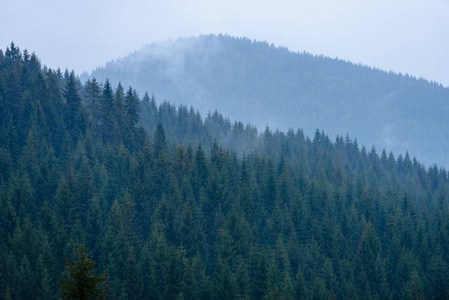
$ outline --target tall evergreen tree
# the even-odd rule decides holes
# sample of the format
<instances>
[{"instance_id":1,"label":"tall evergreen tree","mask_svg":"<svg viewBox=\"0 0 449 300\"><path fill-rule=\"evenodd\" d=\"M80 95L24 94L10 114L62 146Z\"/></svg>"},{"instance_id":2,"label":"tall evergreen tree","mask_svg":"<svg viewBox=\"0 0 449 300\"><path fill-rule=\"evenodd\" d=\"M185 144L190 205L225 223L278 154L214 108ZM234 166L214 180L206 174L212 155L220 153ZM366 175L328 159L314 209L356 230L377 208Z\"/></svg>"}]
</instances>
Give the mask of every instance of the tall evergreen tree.
<instances>
[{"instance_id":1,"label":"tall evergreen tree","mask_svg":"<svg viewBox=\"0 0 449 300\"><path fill-rule=\"evenodd\" d=\"M67 129L71 135L72 139L76 142L78 138L79 134L84 134L86 127L86 123L85 118L84 109L81 104L81 98L79 94L78 87L78 83L73 70L69 76L66 82L64 92L64 97L66 101L65 110L65 117Z\"/></svg>"},{"instance_id":2,"label":"tall evergreen tree","mask_svg":"<svg viewBox=\"0 0 449 300\"><path fill-rule=\"evenodd\" d=\"M137 124L140 118L139 113L139 99L137 94L135 90L130 87L129 88L126 93L125 98L124 108L129 123L129 127L132 128Z\"/></svg>"},{"instance_id":3,"label":"tall evergreen tree","mask_svg":"<svg viewBox=\"0 0 449 300\"><path fill-rule=\"evenodd\" d=\"M108 278L105 274L95 276L94 273L95 262L91 261L87 255L86 250L83 246L79 246L79 261L73 261L67 260L67 265L66 270L71 279L60 279L61 289L63 297L69 299L89 299L93 297L100 299L105 299L107 294L108 286L98 286Z\"/></svg>"},{"instance_id":4,"label":"tall evergreen tree","mask_svg":"<svg viewBox=\"0 0 449 300\"><path fill-rule=\"evenodd\" d=\"M102 138L103 142L107 143L111 143L113 139L114 127L114 99L112 87L107 79L103 87L102 93L102 97L100 103L100 131Z\"/></svg>"},{"instance_id":5,"label":"tall evergreen tree","mask_svg":"<svg viewBox=\"0 0 449 300\"><path fill-rule=\"evenodd\" d=\"M101 118L100 109L102 93L100 85L94 77L92 80L88 79L85 85L85 90L87 95L86 98L87 104L87 108L90 114L91 119L91 123L94 131L98 130L99 123Z\"/></svg>"}]
</instances>

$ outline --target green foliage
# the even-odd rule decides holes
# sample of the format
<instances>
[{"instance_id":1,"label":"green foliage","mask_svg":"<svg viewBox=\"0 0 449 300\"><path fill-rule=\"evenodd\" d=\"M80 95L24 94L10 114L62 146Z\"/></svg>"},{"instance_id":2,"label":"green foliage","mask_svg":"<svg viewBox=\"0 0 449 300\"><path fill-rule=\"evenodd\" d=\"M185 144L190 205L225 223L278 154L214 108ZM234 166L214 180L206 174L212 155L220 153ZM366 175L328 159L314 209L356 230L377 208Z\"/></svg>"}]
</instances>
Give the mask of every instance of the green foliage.
<instances>
[{"instance_id":1,"label":"green foliage","mask_svg":"<svg viewBox=\"0 0 449 300\"><path fill-rule=\"evenodd\" d=\"M449 263L449 177L446 170L435 165L428 169L408 156L378 155L374 149L369 152L348 137L337 137L333 143L324 132L317 131L312 140L300 130L285 133L268 128L260 135L252 125L232 124L217 112L211 113L203 120L198 113L183 106L175 107L166 102L157 105L155 99L146 94L138 104L140 120L135 119L132 103L138 99L134 89L115 88L108 82L102 85L92 79L83 86L72 73L35 68L26 54L18 55L14 45L14 51L0 59L0 255L0 299L20 299L73 297L74 287L84 277L104 295L101 282L106 277L93 275L93 262L83 249L75 257L73 249L81 244L86 245L97 264L98 273L109 273L109 297L127 299L222 299L397 298L445 298L449 290L447 267ZM61 279L66 288L60 291L57 280L64 271L64 258L70 258L67 270L73 277ZM79 112L79 121L63 121L68 110ZM139 124L148 128L146 134Z\"/></svg>"},{"instance_id":2,"label":"green foliage","mask_svg":"<svg viewBox=\"0 0 449 300\"><path fill-rule=\"evenodd\" d=\"M84 134L86 127L86 122L84 112L84 108L81 104L81 97L78 90L77 81L74 71L72 71L69 76L68 80L67 80L63 94L66 101L65 110L65 120L68 132L69 132L72 138L76 142L80 134Z\"/></svg>"},{"instance_id":3,"label":"green foliage","mask_svg":"<svg viewBox=\"0 0 449 300\"><path fill-rule=\"evenodd\" d=\"M104 281L108 279L108 276L104 274L95 276L94 274L95 262L91 261L86 252L86 249L81 245L78 250L79 252L79 260L77 261L66 260L66 271L71 278L69 279L61 279L59 280L61 287L62 296L67 299L106 299L108 288L108 286L101 286Z\"/></svg>"}]
</instances>

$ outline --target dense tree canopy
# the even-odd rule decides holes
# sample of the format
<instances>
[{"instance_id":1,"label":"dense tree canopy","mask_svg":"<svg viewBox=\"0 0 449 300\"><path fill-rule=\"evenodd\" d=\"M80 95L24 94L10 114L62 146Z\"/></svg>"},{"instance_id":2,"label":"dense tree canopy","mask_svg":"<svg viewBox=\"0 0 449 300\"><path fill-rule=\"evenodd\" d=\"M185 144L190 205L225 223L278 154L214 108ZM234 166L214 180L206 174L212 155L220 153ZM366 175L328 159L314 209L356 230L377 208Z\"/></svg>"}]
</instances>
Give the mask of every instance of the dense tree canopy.
<instances>
[{"instance_id":1,"label":"dense tree canopy","mask_svg":"<svg viewBox=\"0 0 449 300\"><path fill-rule=\"evenodd\" d=\"M114 298L145 299L206 299L405 298L447 298L449 294L449 211L448 202L449 178L446 170L435 165L426 168L411 156L368 150L348 137L337 137L334 142L323 132L317 131L311 140L301 130L273 131L267 127L260 135L255 127L237 122L233 124L214 111L203 120L199 113L184 106L175 107L167 102L158 103L146 93L141 100L134 90L90 80L83 85L72 73L46 69L12 44L0 58L0 299L57 299L61 297L58 280L64 278L65 258L76 263L79 244L87 246L85 254L97 262L95 272L109 274L109 297Z\"/></svg>"}]
</instances>

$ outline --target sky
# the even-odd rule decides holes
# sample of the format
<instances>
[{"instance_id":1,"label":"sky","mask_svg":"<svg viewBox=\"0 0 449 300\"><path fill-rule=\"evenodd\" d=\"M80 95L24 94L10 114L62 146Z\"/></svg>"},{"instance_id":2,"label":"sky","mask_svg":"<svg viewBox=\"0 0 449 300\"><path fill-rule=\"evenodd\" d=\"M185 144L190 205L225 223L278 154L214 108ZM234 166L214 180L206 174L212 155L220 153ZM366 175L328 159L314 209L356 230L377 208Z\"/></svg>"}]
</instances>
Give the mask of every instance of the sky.
<instances>
[{"instance_id":1,"label":"sky","mask_svg":"<svg viewBox=\"0 0 449 300\"><path fill-rule=\"evenodd\" d=\"M278 0L274 1L224 0L81 0L74 1L55 0L0 0L0 49L5 50L12 40L22 51L25 47L31 52L35 52L44 64L51 68L74 69L76 73L89 72L109 61L123 57L146 44L205 34L224 34L264 41L296 51L335 57L389 71L405 73L449 86L449 0Z\"/></svg>"}]
</instances>

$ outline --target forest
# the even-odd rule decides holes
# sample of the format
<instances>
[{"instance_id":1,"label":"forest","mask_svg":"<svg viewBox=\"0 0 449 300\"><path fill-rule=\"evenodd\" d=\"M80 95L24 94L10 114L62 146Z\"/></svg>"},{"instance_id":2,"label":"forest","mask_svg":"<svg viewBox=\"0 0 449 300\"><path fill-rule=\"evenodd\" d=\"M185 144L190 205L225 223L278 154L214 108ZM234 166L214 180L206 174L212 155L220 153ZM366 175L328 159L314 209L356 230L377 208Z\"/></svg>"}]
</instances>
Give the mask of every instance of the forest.
<instances>
[{"instance_id":1,"label":"forest","mask_svg":"<svg viewBox=\"0 0 449 300\"><path fill-rule=\"evenodd\" d=\"M120 83L133 86L142 96L147 90L154 93L159 99L194 107L204 116L215 109L230 119L254 124L261 129L267 126L287 132L289 128L301 128L307 136L312 136L318 127L334 139L337 135L344 136L348 133L368 148L375 144L377 148L405 156L407 150L412 157L419 157L421 162L429 166L435 163L448 169L449 127L449 87L405 74L386 71L336 58L315 55L305 52L294 52L284 47L277 47L267 42L229 36L211 34L197 37L179 39L171 42L149 44L123 58L111 61L80 77L84 81L92 77L104 82L108 78L113 85Z\"/></svg>"},{"instance_id":2,"label":"forest","mask_svg":"<svg viewBox=\"0 0 449 300\"><path fill-rule=\"evenodd\" d=\"M108 299L449 299L449 174L436 164L426 168L417 158L365 147L349 136L338 136L332 140L325 132L317 130L311 138L300 129L283 132L267 127L259 132L254 125L231 121L216 111L203 116L192 108L158 100L146 93L141 97L133 88L90 79L82 83L74 72L44 68L38 57L11 43L4 52L0 49L0 299L60 299L62 295L60 281L70 279L65 271L66 259L77 261L81 244L91 259L96 262L95 274L107 274Z\"/></svg>"}]
</instances>

